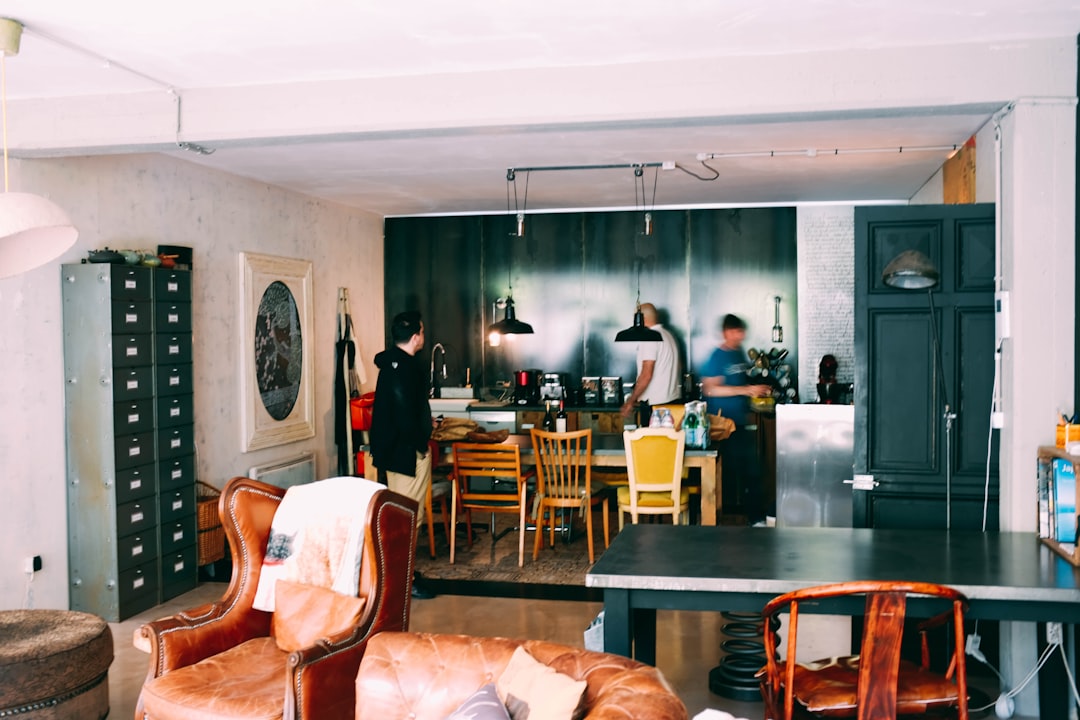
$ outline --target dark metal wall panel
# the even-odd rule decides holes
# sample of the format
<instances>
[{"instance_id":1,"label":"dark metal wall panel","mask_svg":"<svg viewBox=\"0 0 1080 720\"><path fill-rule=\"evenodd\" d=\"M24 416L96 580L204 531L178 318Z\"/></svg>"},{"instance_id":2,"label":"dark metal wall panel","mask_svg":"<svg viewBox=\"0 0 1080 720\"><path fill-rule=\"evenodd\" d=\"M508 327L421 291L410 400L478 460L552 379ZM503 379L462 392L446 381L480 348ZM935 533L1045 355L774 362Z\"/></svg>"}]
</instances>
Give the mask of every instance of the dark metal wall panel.
<instances>
[{"instance_id":1,"label":"dark metal wall panel","mask_svg":"<svg viewBox=\"0 0 1080 720\"><path fill-rule=\"evenodd\" d=\"M992 404L991 391L995 366L994 353L986 351L993 346L995 331L995 320L992 308L959 308L957 313L958 345L956 356L958 360L957 433L958 442L956 450L955 469L957 483L979 487L983 484L987 459L987 426ZM993 476L997 476L999 434L994 432L990 458Z\"/></svg>"}]
</instances>

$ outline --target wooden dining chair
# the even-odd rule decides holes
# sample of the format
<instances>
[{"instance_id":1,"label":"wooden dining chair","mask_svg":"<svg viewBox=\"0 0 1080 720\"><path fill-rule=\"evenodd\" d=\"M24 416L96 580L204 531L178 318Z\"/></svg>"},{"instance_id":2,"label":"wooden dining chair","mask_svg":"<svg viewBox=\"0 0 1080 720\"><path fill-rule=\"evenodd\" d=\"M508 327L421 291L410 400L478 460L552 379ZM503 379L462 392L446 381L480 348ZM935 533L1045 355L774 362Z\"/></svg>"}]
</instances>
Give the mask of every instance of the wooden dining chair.
<instances>
[{"instance_id":1,"label":"wooden dining chair","mask_svg":"<svg viewBox=\"0 0 1080 720\"><path fill-rule=\"evenodd\" d=\"M537 515L533 559L537 559L541 545L544 525L549 528L549 544L553 547L557 511L561 509L579 510L585 514L589 559L591 564L595 562L593 539L592 509L598 504L602 505L605 549L609 546L610 538L609 527L608 486L600 482L593 484L591 468L592 462L592 430L588 429L561 433L544 431L533 428L530 432L534 451L537 475Z\"/></svg>"},{"instance_id":2,"label":"wooden dining chair","mask_svg":"<svg viewBox=\"0 0 1080 720\"><path fill-rule=\"evenodd\" d=\"M861 581L806 588L781 595L767 603L763 612L765 627L773 627L781 613L789 613L786 660L777 657L778 636L773 631L765 634L766 667L759 673L767 720L788 720L806 717L854 717L860 720L893 720L898 717L945 710L960 720L968 719L968 699L963 618L968 604L965 596L952 588L931 583ZM801 606L811 607L823 599L845 596L866 597L860 655L798 663L795 658ZM938 598L944 610L916 626L922 638L920 663L901 658L901 643L909 597ZM926 630L950 622L954 648L947 672L943 675L931 671Z\"/></svg>"},{"instance_id":3,"label":"wooden dining chair","mask_svg":"<svg viewBox=\"0 0 1080 720\"><path fill-rule=\"evenodd\" d=\"M680 524L680 519L689 523L689 490L683 486L683 462L685 447L685 435L683 431L670 428L639 428L623 432L627 464L628 485L617 490L620 532L624 526L625 514L630 514L632 523L637 525L640 515L670 515L674 524Z\"/></svg>"},{"instance_id":4,"label":"wooden dining chair","mask_svg":"<svg viewBox=\"0 0 1080 720\"><path fill-rule=\"evenodd\" d=\"M455 563L457 518L459 509L464 513L467 527L467 539L470 548L472 544L471 510L489 513L512 513L518 515L519 549L519 567L523 566L528 498L527 477L523 474L519 446L511 444L458 442L453 445L453 464L450 543L450 563ZM494 515L491 530L492 543L499 538L494 533Z\"/></svg>"}]
</instances>

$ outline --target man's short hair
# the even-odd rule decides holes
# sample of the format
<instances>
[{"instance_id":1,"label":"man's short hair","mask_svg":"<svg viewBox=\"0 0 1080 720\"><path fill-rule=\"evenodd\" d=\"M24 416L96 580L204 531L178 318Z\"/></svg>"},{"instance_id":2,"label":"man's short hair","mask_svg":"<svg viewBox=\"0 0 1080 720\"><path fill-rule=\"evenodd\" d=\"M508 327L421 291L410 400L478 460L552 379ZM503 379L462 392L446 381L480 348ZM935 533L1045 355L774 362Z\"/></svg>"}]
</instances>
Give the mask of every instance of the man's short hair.
<instances>
[{"instance_id":1,"label":"man's short hair","mask_svg":"<svg viewBox=\"0 0 1080 720\"><path fill-rule=\"evenodd\" d=\"M723 319L721 326L723 331L730 330L745 330L747 327L746 323L739 317L733 314L726 314Z\"/></svg>"},{"instance_id":2,"label":"man's short hair","mask_svg":"<svg viewBox=\"0 0 1080 720\"><path fill-rule=\"evenodd\" d=\"M391 325L391 338L395 344L400 344L408 341L421 330L421 314L417 311L407 311L397 314L393 319Z\"/></svg>"}]
</instances>

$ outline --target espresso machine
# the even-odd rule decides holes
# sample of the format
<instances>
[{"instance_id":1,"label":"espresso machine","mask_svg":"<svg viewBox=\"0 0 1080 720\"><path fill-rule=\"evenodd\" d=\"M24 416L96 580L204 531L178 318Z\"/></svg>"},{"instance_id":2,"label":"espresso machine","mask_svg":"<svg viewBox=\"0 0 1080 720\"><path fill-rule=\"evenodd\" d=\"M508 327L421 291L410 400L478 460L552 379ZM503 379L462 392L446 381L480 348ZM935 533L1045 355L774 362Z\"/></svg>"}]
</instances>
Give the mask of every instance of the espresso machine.
<instances>
[{"instance_id":1,"label":"espresso machine","mask_svg":"<svg viewBox=\"0 0 1080 720\"><path fill-rule=\"evenodd\" d=\"M514 375L515 384L513 398L513 405L539 405L541 401L540 391L543 372L539 369L515 370Z\"/></svg>"}]
</instances>

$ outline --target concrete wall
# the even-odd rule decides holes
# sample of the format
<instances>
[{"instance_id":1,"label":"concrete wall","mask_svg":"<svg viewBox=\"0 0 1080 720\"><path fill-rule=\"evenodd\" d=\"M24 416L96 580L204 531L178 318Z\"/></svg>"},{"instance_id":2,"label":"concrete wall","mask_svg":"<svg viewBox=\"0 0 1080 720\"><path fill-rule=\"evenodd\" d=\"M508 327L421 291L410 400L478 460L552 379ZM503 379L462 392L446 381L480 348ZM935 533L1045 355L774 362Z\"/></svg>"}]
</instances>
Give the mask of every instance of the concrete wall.
<instances>
[{"instance_id":1,"label":"concrete wall","mask_svg":"<svg viewBox=\"0 0 1080 720\"><path fill-rule=\"evenodd\" d=\"M161 155L131 155L13 162L12 188L47 195L67 211L80 232L77 244L61 260L76 263L94 248L154 248L159 243L194 247L193 302L196 440L199 478L217 486L251 466L312 449L316 453L318 474L325 475L337 467L331 424L337 287L347 286L370 387L374 385L373 355L384 345L382 274L382 219ZM0 335L0 418L0 468L3 491L0 514L0 609L26 606L64 608L68 605L62 326L59 261L22 275L0 280L0 314L5 329ZM242 250L313 261L316 436L311 439L249 453L240 452L240 404L238 376L238 254ZM22 568L25 556L42 555L44 567L30 585Z\"/></svg>"}]
</instances>

